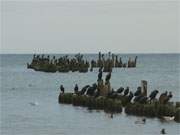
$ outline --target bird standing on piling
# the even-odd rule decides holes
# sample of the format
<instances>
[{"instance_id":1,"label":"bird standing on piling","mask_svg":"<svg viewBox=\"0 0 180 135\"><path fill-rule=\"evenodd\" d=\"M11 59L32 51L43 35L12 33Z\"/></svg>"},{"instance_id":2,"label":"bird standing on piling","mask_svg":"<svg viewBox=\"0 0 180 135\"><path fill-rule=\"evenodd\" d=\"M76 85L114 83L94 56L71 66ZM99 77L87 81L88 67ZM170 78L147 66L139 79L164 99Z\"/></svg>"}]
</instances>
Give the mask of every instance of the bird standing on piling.
<instances>
[{"instance_id":1,"label":"bird standing on piling","mask_svg":"<svg viewBox=\"0 0 180 135\"><path fill-rule=\"evenodd\" d=\"M101 80L102 80L102 76L103 72L102 73L102 68L100 68L99 71L98 77L98 81Z\"/></svg>"},{"instance_id":2,"label":"bird standing on piling","mask_svg":"<svg viewBox=\"0 0 180 135\"><path fill-rule=\"evenodd\" d=\"M141 87L139 87L141 86L137 87L137 89L135 93L134 92L134 96L138 96L141 95Z\"/></svg>"},{"instance_id":3,"label":"bird standing on piling","mask_svg":"<svg viewBox=\"0 0 180 135\"><path fill-rule=\"evenodd\" d=\"M79 90L77 83L74 88L74 93L77 94L78 92L78 88Z\"/></svg>"},{"instance_id":4,"label":"bird standing on piling","mask_svg":"<svg viewBox=\"0 0 180 135\"><path fill-rule=\"evenodd\" d=\"M119 94L123 92L124 90L123 86L122 88L121 86L118 90L117 88L117 93Z\"/></svg>"},{"instance_id":5,"label":"bird standing on piling","mask_svg":"<svg viewBox=\"0 0 180 135\"><path fill-rule=\"evenodd\" d=\"M124 92L124 96L128 95L129 91L129 87L126 87L125 91Z\"/></svg>"},{"instance_id":6,"label":"bird standing on piling","mask_svg":"<svg viewBox=\"0 0 180 135\"><path fill-rule=\"evenodd\" d=\"M81 90L79 94L82 95L85 93L90 86L89 85L85 85L87 86L84 86Z\"/></svg>"},{"instance_id":7,"label":"bird standing on piling","mask_svg":"<svg viewBox=\"0 0 180 135\"><path fill-rule=\"evenodd\" d=\"M63 86L63 85L60 85L61 94L62 92L63 94L65 90Z\"/></svg>"},{"instance_id":8,"label":"bird standing on piling","mask_svg":"<svg viewBox=\"0 0 180 135\"><path fill-rule=\"evenodd\" d=\"M133 97L133 94L130 90L128 97L128 102L130 102L131 101Z\"/></svg>"},{"instance_id":9,"label":"bird standing on piling","mask_svg":"<svg viewBox=\"0 0 180 135\"><path fill-rule=\"evenodd\" d=\"M150 100L150 101L154 100L157 95L159 92L158 90L154 90L154 92L153 90L149 96Z\"/></svg>"},{"instance_id":10,"label":"bird standing on piling","mask_svg":"<svg viewBox=\"0 0 180 135\"><path fill-rule=\"evenodd\" d=\"M106 76L105 81L106 79L106 84L108 84L108 83L111 78L111 72L109 72Z\"/></svg>"}]
</instances>

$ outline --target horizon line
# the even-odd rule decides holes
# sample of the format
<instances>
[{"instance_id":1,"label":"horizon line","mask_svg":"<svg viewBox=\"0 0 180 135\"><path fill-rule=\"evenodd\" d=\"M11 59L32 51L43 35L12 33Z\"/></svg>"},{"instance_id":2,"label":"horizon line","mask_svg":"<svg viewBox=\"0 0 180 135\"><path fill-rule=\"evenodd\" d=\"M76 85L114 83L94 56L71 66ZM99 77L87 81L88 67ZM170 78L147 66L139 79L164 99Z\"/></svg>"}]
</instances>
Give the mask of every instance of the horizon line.
<instances>
[{"instance_id":1,"label":"horizon line","mask_svg":"<svg viewBox=\"0 0 180 135\"><path fill-rule=\"evenodd\" d=\"M77 53L84 54L97 54L101 51L97 52L93 52L95 53L90 52L90 53L77 52L71 53L73 52L69 53L41 53L43 52L37 53L0 53L0 55L23 55L28 54L26 55L31 54L79 54ZM180 52L150 52L146 53L140 52L135 53L129 52L130 53L126 52L120 53L121 52L117 53L116 53L110 51L106 52L105 53L103 52L100 53L104 54L108 54L108 52L110 52L114 54L180 54Z\"/></svg>"}]
</instances>

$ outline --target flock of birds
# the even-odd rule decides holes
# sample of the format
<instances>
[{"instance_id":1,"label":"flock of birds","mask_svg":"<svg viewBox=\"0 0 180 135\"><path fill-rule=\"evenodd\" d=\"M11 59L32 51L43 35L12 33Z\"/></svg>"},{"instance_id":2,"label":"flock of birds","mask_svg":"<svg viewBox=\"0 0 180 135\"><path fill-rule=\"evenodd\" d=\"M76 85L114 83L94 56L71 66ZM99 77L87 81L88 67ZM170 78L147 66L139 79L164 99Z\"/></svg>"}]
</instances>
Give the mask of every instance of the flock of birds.
<instances>
[{"instance_id":1,"label":"flock of birds","mask_svg":"<svg viewBox=\"0 0 180 135\"><path fill-rule=\"evenodd\" d=\"M171 98L173 97L172 92L169 92L165 91L165 92L160 94L159 99L156 98L159 92L158 90L154 90L148 95L150 96L144 96L142 93L142 88L139 86L135 92L130 91L130 88L128 87L125 88L121 87L116 90L112 89L111 92L108 93L107 97L115 99L119 97L119 96L124 97L129 101L127 102L132 102L130 101L137 102L143 104L150 103L154 101L158 101L163 104L164 104L168 103ZM97 84L95 83L91 85L92 86L88 85L85 86L81 89L79 89L78 84L75 84L74 90L74 94L79 95L86 95L90 96L99 97L100 95ZM146 123L146 119L144 117L143 119L135 121L135 124L144 124ZM107 84L109 81L111 77L111 72L109 72L106 76L105 80L105 84ZM99 69L98 80L96 81L102 80L102 76L103 72L102 73L102 69L103 68ZM61 93L64 93L65 91L65 89L63 85L60 86ZM164 128L160 130L161 135L162 134L166 134L167 133ZM110 117L113 118L113 114L112 113ZM168 116L168 121L170 120ZM162 118L165 120L166 120L166 118Z\"/></svg>"},{"instance_id":2,"label":"flock of birds","mask_svg":"<svg viewBox=\"0 0 180 135\"><path fill-rule=\"evenodd\" d=\"M130 103L133 99L133 102L136 102L144 104L150 102L150 103L155 100L157 100L156 98L159 92L158 90L154 90L147 96L142 95L142 90L140 86L139 86L135 92L130 91L129 87L124 88L122 87L118 88L116 91L113 89L109 92L107 96L114 99L118 97L119 96L125 96ZM93 84L84 86L80 91L78 85L76 84L74 88L74 94L81 95L85 95L97 97L100 96L100 92L99 91L96 83ZM165 104L173 97L172 92L169 92L169 93L166 91L159 96L159 100L158 101L163 104ZM111 78L111 72L109 72L106 76L105 80L105 84L107 84ZM98 79L99 80L97 81L102 80L102 76L103 72L101 67L99 70ZM61 93L64 93L65 89L63 85L60 86Z\"/></svg>"},{"instance_id":3,"label":"flock of birds","mask_svg":"<svg viewBox=\"0 0 180 135\"><path fill-rule=\"evenodd\" d=\"M159 92L158 90L155 90L150 93L149 96L143 96L141 91L141 87L138 87L136 91L134 93L128 89L130 88L128 87L125 88L121 87L115 91L112 88L112 90L107 96L114 99L118 97L118 96L122 96L127 97L128 101L131 102L133 98L134 103L135 102L136 102L144 104L148 102L150 102L150 103L154 100L156 100L156 98ZM95 82L92 86L88 85L84 86L80 91L78 85L76 84L74 88L74 94L81 95L85 95L97 97L99 96L99 92L97 88L97 84ZM163 93L159 96L159 102L165 104L173 97L172 93L170 92L168 93L167 91ZM65 89L63 85L60 86L61 93L64 93Z\"/></svg>"}]
</instances>

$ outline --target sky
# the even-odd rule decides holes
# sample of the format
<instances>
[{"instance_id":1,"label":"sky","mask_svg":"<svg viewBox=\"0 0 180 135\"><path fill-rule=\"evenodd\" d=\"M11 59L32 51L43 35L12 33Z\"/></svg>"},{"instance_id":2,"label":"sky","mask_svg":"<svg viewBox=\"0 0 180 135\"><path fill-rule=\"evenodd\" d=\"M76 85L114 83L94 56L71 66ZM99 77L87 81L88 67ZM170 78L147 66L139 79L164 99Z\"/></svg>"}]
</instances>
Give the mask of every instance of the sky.
<instances>
[{"instance_id":1,"label":"sky","mask_svg":"<svg viewBox=\"0 0 180 135\"><path fill-rule=\"evenodd\" d=\"M109 1L99 0L86 0L82 1L78 0L56 0L52 1L46 0L15 0L7 1L2 0L1 5L1 49L0 53L42 53L96 53L100 51L104 52L125 53L180 53L180 2L173 0L121 0L117 1L113 0Z\"/></svg>"}]
</instances>

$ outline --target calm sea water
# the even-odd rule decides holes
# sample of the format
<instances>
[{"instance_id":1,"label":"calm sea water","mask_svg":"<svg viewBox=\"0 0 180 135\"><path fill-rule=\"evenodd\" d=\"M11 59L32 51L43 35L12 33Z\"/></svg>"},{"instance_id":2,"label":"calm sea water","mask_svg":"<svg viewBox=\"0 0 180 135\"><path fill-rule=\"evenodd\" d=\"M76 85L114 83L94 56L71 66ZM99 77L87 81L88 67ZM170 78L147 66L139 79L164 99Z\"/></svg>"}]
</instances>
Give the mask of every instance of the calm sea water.
<instances>
[{"instance_id":1,"label":"calm sea water","mask_svg":"<svg viewBox=\"0 0 180 135\"><path fill-rule=\"evenodd\" d=\"M133 134L137 135L148 134L160 134L160 129L165 128L168 134L175 135L180 134L180 124L173 121L167 122L154 118L147 118L146 124L134 124L141 117L129 116L123 113L114 115L113 119L109 117L109 114L97 110L90 111L85 108L79 107L74 107L70 105L66 105L58 104L59 85L63 84L67 92L72 90L76 82L79 84L79 87L96 82L98 71L86 73L49 73L37 72L26 68L26 63L31 61L32 55L0 55L1 60L0 71L1 82L0 86L0 100L1 98L0 107L0 119L0 134L3 135L74 135L117 135L124 134L128 135ZM132 91L135 91L137 87L143 79L148 81L148 93L152 90L157 89L162 92L167 90L173 92L173 101L180 101L180 54L137 54L131 55L126 54L122 55L124 61L129 56L138 56L138 61L137 68L127 69L114 69L112 75L111 84L115 90L116 89L121 86L129 86ZM88 59L96 58L96 55L84 55Z\"/></svg>"}]
</instances>

